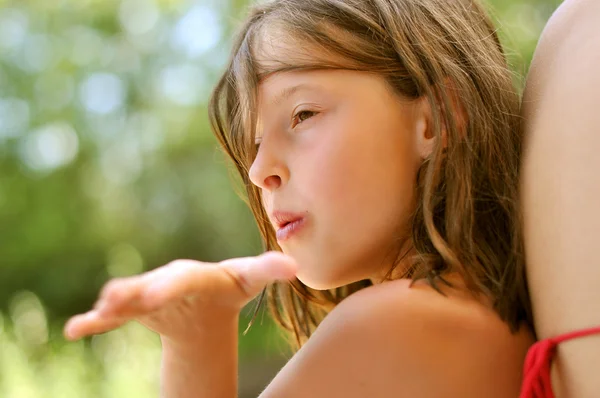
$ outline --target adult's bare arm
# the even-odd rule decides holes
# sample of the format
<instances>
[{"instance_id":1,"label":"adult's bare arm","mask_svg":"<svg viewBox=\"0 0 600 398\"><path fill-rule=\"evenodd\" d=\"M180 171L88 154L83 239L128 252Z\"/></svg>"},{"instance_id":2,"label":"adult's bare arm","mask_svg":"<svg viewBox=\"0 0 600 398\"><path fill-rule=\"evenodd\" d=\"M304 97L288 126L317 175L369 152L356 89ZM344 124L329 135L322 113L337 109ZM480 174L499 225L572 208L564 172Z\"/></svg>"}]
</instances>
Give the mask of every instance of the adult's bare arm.
<instances>
[{"instance_id":1,"label":"adult's bare arm","mask_svg":"<svg viewBox=\"0 0 600 398\"><path fill-rule=\"evenodd\" d=\"M522 192L527 260L527 273L533 304L536 332L541 339L578 329L600 325L600 58L600 2L596 0L566 0L552 17L543 33L532 63L523 102L523 112L526 141L522 177ZM593 336L566 342L560 345L552 373L554 389L557 397L596 397L600 388L600 380L597 373L600 366L600 336Z\"/></svg>"}]
</instances>

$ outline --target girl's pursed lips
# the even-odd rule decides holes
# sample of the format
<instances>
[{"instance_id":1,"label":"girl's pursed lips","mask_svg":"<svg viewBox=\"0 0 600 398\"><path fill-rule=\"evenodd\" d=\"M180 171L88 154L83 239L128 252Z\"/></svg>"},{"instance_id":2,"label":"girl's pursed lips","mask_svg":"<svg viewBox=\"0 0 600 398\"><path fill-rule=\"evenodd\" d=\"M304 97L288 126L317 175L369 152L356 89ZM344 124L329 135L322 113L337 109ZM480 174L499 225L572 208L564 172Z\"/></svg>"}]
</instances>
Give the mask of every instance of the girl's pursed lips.
<instances>
[{"instance_id":1,"label":"girl's pursed lips","mask_svg":"<svg viewBox=\"0 0 600 398\"><path fill-rule=\"evenodd\" d=\"M272 223L276 228L280 229L293 222L300 220L304 218L306 214L302 213L286 211L277 210L270 213L270 218Z\"/></svg>"}]
</instances>

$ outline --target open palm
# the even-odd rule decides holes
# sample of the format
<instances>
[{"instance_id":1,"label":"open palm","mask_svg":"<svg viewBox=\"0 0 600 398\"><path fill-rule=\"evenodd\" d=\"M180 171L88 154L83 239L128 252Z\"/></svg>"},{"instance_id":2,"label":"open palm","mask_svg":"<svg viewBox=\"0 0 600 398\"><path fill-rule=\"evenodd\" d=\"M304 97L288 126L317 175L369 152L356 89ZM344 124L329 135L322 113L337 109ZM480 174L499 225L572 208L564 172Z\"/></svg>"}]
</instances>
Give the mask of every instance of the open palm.
<instances>
[{"instance_id":1,"label":"open palm","mask_svg":"<svg viewBox=\"0 0 600 398\"><path fill-rule=\"evenodd\" d=\"M238 312L271 281L292 279L296 272L296 264L292 258L281 253L271 252L260 256L231 259L218 263L207 263L191 260L177 260L154 270L136 276L111 280L104 287L94 308L86 313L75 316L68 321L65 327L65 336L72 340L89 335L107 332L135 319L164 338L180 342L192 341L200 329L210 327L212 320Z\"/></svg>"}]
</instances>

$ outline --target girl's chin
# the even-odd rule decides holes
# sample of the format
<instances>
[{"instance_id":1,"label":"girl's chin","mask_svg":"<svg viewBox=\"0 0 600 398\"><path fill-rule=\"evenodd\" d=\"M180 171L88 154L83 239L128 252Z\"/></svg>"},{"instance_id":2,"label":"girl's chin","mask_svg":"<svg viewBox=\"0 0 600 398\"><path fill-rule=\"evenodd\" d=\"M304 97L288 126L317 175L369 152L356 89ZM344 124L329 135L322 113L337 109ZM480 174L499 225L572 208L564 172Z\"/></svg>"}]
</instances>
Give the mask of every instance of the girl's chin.
<instances>
[{"instance_id":1,"label":"girl's chin","mask_svg":"<svg viewBox=\"0 0 600 398\"><path fill-rule=\"evenodd\" d=\"M344 286L350 283L354 282L354 280L346 281L338 275L327 275L322 273L306 270L301 270L302 266L299 264L299 269L296 276L298 280L308 287L315 290L328 290L333 289Z\"/></svg>"},{"instance_id":2,"label":"girl's chin","mask_svg":"<svg viewBox=\"0 0 600 398\"><path fill-rule=\"evenodd\" d=\"M317 258L310 251L302 250L298 247L290 248L282 248L283 252L296 260L298 267L296 276L298 280L308 287L315 290L328 290L337 288L361 280L356 278L357 275L352 275L345 269L335 262L323 261L323 258Z\"/></svg>"}]
</instances>

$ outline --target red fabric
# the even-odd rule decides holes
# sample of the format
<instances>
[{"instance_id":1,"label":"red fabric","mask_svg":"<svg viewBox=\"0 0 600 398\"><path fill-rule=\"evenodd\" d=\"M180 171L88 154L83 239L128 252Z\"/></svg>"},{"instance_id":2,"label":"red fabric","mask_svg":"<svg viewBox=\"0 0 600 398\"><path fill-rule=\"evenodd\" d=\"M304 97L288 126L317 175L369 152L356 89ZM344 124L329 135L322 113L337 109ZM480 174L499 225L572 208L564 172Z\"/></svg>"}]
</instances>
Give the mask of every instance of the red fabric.
<instances>
[{"instance_id":1,"label":"red fabric","mask_svg":"<svg viewBox=\"0 0 600 398\"><path fill-rule=\"evenodd\" d=\"M524 367L524 377L521 392L519 398L555 398L552 388L550 374L551 362L556 350L556 346L563 341L595 334L600 334L600 327L593 328L576 331L558 336L550 339L541 340L532 345L527 354Z\"/></svg>"}]
</instances>

